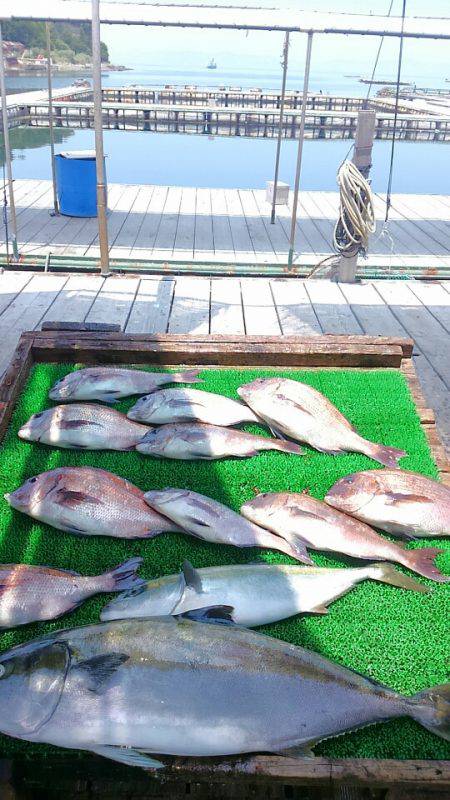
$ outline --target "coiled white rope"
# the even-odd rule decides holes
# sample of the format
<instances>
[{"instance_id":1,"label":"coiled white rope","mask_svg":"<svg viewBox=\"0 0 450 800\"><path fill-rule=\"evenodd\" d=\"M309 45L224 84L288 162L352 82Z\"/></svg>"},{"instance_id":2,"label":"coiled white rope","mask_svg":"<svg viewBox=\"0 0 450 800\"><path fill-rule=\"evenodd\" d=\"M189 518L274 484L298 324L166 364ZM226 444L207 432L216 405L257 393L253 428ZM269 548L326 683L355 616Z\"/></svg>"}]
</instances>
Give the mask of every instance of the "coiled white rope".
<instances>
[{"instance_id":1,"label":"coiled white rope","mask_svg":"<svg viewBox=\"0 0 450 800\"><path fill-rule=\"evenodd\" d=\"M334 229L333 246L337 252L350 256L362 251L364 254L368 250L369 235L376 231L376 224L372 193L370 185L355 165L349 161L344 161L338 172L337 179L340 191L340 201L339 218Z\"/></svg>"}]
</instances>

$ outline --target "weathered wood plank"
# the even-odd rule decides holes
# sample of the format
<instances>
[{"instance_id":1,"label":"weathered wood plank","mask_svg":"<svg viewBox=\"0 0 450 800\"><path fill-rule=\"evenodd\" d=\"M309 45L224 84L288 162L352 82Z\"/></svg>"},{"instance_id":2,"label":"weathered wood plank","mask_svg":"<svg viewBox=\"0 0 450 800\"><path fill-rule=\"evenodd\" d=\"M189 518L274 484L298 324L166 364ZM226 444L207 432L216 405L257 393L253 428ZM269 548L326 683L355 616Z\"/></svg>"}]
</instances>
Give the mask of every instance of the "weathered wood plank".
<instances>
[{"instance_id":1,"label":"weathered wood plank","mask_svg":"<svg viewBox=\"0 0 450 800\"><path fill-rule=\"evenodd\" d=\"M235 254L225 195L224 189L210 189L211 203L212 219L215 260L223 260L228 261L234 258Z\"/></svg>"},{"instance_id":2,"label":"weathered wood plank","mask_svg":"<svg viewBox=\"0 0 450 800\"><path fill-rule=\"evenodd\" d=\"M409 281L408 285L411 290L421 302L440 323L446 331L450 333L450 295L438 282L413 281Z\"/></svg>"},{"instance_id":3,"label":"weathered wood plank","mask_svg":"<svg viewBox=\"0 0 450 800\"><path fill-rule=\"evenodd\" d=\"M327 280L311 280L305 283L307 292L309 296L324 333L347 333L351 334L363 332L361 326L357 320L345 298L337 284Z\"/></svg>"},{"instance_id":4,"label":"weathered wood plank","mask_svg":"<svg viewBox=\"0 0 450 800\"><path fill-rule=\"evenodd\" d=\"M234 189L226 189L224 192L226 200L228 217L229 217L231 232L236 259L238 261L246 261L255 259L255 253L251 239L243 212L238 190Z\"/></svg>"},{"instance_id":5,"label":"weathered wood plank","mask_svg":"<svg viewBox=\"0 0 450 800\"><path fill-rule=\"evenodd\" d=\"M210 295L210 281L206 279L186 276L176 278L175 288L171 312L169 320L168 331L172 333L209 333Z\"/></svg>"},{"instance_id":6,"label":"weathered wood plank","mask_svg":"<svg viewBox=\"0 0 450 800\"><path fill-rule=\"evenodd\" d=\"M33 277L32 273L28 273L7 271L0 275L0 317L26 285Z\"/></svg>"},{"instance_id":7,"label":"weathered wood plank","mask_svg":"<svg viewBox=\"0 0 450 800\"><path fill-rule=\"evenodd\" d=\"M173 253L179 219L180 209L182 194L182 189L177 187L169 187L165 201L164 210L156 236L152 256L158 259L167 257Z\"/></svg>"},{"instance_id":8,"label":"weathered wood plank","mask_svg":"<svg viewBox=\"0 0 450 800\"><path fill-rule=\"evenodd\" d=\"M193 257L194 247L195 225L196 218L195 214L196 188L184 187L182 190L178 222L175 236L173 249L181 260L188 260Z\"/></svg>"},{"instance_id":9,"label":"weathered wood plank","mask_svg":"<svg viewBox=\"0 0 450 800\"><path fill-rule=\"evenodd\" d=\"M131 309L125 331L133 334L140 333L152 334L157 333L165 333L167 329L175 283L174 280L157 277L142 279Z\"/></svg>"},{"instance_id":10,"label":"weathered wood plank","mask_svg":"<svg viewBox=\"0 0 450 800\"><path fill-rule=\"evenodd\" d=\"M55 301L41 319L40 324L50 321L73 322L83 322L88 314L95 301L97 296L103 285L104 279L99 276L72 275L68 279Z\"/></svg>"},{"instance_id":11,"label":"weathered wood plank","mask_svg":"<svg viewBox=\"0 0 450 800\"><path fill-rule=\"evenodd\" d=\"M308 335L322 332L320 324L305 288L305 284L299 280L285 279L276 279L271 281L272 291L276 306L281 329L283 334L291 334Z\"/></svg>"},{"instance_id":12,"label":"weathered wood plank","mask_svg":"<svg viewBox=\"0 0 450 800\"><path fill-rule=\"evenodd\" d=\"M259 333L269 335L277 335L281 333L280 325L271 289L270 281L267 279L257 279L245 278L241 280L241 285L246 333L255 335Z\"/></svg>"},{"instance_id":13,"label":"weathered wood plank","mask_svg":"<svg viewBox=\"0 0 450 800\"><path fill-rule=\"evenodd\" d=\"M195 236L194 249L198 258L208 261L212 260L214 256L214 242L212 221L211 208L211 201L210 190L206 188L197 188L196 193L195 218Z\"/></svg>"},{"instance_id":14,"label":"weathered wood plank","mask_svg":"<svg viewBox=\"0 0 450 800\"><path fill-rule=\"evenodd\" d=\"M240 281L238 278L213 278L211 281L211 296L210 329L212 334L224 334L231 333L244 334L245 332Z\"/></svg>"},{"instance_id":15,"label":"weathered wood plank","mask_svg":"<svg viewBox=\"0 0 450 800\"><path fill-rule=\"evenodd\" d=\"M133 277L123 277L114 276L106 278L89 312L86 317L86 322L103 322L119 324L123 330L126 325L138 288L140 279Z\"/></svg>"}]
</instances>

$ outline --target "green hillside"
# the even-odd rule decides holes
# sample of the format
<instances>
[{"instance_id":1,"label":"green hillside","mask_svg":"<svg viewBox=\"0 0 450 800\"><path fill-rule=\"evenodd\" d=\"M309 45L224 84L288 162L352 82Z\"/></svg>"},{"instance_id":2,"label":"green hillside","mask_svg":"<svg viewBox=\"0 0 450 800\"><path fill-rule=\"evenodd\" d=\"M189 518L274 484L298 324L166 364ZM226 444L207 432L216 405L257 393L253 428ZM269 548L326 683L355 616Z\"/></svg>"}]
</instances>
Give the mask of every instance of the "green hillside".
<instances>
[{"instance_id":1,"label":"green hillside","mask_svg":"<svg viewBox=\"0 0 450 800\"><path fill-rule=\"evenodd\" d=\"M91 23L51 23L51 38L53 60L73 63L91 60ZM3 39L7 40L21 42L34 54L45 49L46 45L45 23L33 21L13 21L2 23ZM107 45L102 42L101 47L102 62L108 62L109 58Z\"/></svg>"}]
</instances>

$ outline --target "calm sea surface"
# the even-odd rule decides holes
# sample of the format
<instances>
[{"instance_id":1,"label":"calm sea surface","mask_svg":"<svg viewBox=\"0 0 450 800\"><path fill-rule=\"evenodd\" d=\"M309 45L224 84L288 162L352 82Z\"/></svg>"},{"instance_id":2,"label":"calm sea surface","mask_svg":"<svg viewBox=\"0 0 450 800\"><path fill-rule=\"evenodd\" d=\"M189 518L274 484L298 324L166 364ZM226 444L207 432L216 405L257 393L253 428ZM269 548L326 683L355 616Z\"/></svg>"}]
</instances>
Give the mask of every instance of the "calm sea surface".
<instances>
[{"instance_id":1,"label":"calm sea surface","mask_svg":"<svg viewBox=\"0 0 450 800\"><path fill-rule=\"evenodd\" d=\"M108 182L147 183L185 186L237 188L263 188L272 177L276 142L260 139L230 138L128 131L104 131ZM450 157L450 144L398 142L396 148L394 187L395 192L447 193ZM206 70L187 72L155 69L111 73L103 78L103 85L108 86L133 84L142 85L187 84L208 85L229 85L245 87L279 88L279 74L255 70L252 74L229 70L212 74ZM336 173L351 144L347 141L305 141L301 187L310 190L336 190ZM10 131L13 151L13 170L15 178L51 179L51 170L47 129L21 128ZM94 148L94 133L89 130L56 129L57 143L56 152ZM363 94L367 89L352 78L333 78L317 75L310 89L328 91L350 96ZM386 188L390 146L389 142L375 142L373 157L372 181L375 191L383 192ZM283 143L280 178L292 185L297 148L295 142L287 141ZM46 79L43 75L7 78L8 92L46 88ZM74 76L57 75L54 80L54 86L70 85ZM301 88L302 76L291 73L289 88Z\"/></svg>"}]
</instances>

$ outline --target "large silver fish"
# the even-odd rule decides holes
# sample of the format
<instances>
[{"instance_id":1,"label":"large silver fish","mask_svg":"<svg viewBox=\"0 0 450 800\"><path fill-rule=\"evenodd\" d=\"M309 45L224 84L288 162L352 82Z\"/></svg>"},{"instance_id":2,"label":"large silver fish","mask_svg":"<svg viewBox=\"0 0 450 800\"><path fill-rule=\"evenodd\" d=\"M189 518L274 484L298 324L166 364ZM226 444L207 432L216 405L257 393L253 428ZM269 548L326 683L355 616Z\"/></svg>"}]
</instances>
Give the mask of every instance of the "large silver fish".
<instances>
[{"instance_id":1,"label":"large silver fish","mask_svg":"<svg viewBox=\"0 0 450 800\"><path fill-rule=\"evenodd\" d=\"M395 467L399 459L406 455L404 451L372 442L363 438L343 415L323 394L306 384L299 381L281 378L261 378L238 388L238 394L270 427L274 433L285 435L293 439L307 443L318 451L337 454L350 451L364 454L380 463L390 467Z\"/></svg>"},{"instance_id":2,"label":"large silver fish","mask_svg":"<svg viewBox=\"0 0 450 800\"><path fill-rule=\"evenodd\" d=\"M254 435L245 431L224 427L199 423L181 423L164 425L158 428L151 429L137 445L136 449L143 454L185 460L197 459L202 460L210 460L231 457L243 458L257 455L259 451L276 450L287 453L302 455L303 451L299 445L277 439Z\"/></svg>"},{"instance_id":3,"label":"large silver fish","mask_svg":"<svg viewBox=\"0 0 450 800\"><path fill-rule=\"evenodd\" d=\"M0 654L0 731L16 738L84 750L130 765L153 769L165 766L151 754L165 754L202 757L258 752L304 755L319 741L378 722L409 716L434 734L448 740L450 736L450 685L434 686L408 698L318 654L241 627L170 619L120 620L57 632Z\"/></svg>"},{"instance_id":4,"label":"large silver fish","mask_svg":"<svg viewBox=\"0 0 450 800\"><path fill-rule=\"evenodd\" d=\"M237 401L221 395L194 389L166 389L139 399L129 411L128 418L151 424L164 424L182 422L200 422L222 426L231 426L246 422L259 422L256 416L248 407Z\"/></svg>"},{"instance_id":5,"label":"large silver fish","mask_svg":"<svg viewBox=\"0 0 450 800\"><path fill-rule=\"evenodd\" d=\"M148 431L148 427L132 421L123 414L111 408L94 404L82 404L75 403L59 406L34 414L18 431L19 437L27 441L34 441L63 448L101 450L134 450L137 443L141 441Z\"/></svg>"},{"instance_id":6,"label":"large silver fish","mask_svg":"<svg viewBox=\"0 0 450 800\"><path fill-rule=\"evenodd\" d=\"M27 480L20 488L9 494L5 494L5 498L12 507L58 529L76 534L97 535L105 535L122 538L150 538L161 533L178 530L174 524L151 509L145 502L143 492L127 481L105 470L87 467L63 467L42 473Z\"/></svg>"},{"instance_id":7,"label":"large silver fish","mask_svg":"<svg viewBox=\"0 0 450 800\"><path fill-rule=\"evenodd\" d=\"M50 399L62 402L71 402L81 400L98 400L108 403L113 403L121 398L141 394L146 394L154 391L163 385L171 383L198 383L203 381L198 376L199 370L195 369L176 373L149 372L144 370L115 367L106 367L96 366L78 370L69 374L57 381L49 393Z\"/></svg>"},{"instance_id":8,"label":"large silver fish","mask_svg":"<svg viewBox=\"0 0 450 800\"><path fill-rule=\"evenodd\" d=\"M356 558L393 561L437 582L449 582L450 578L442 574L434 563L434 558L443 551L437 548L427 548L412 550L406 550L404 545L392 542L380 535L366 524L332 508L328 505L305 494L289 493L266 493L257 496L242 506L241 513L251 521L279 535L295 535L305 548L343 553Z\"/></svg>"},{"instance_id":9,"label":"large silver fish","mask_svg":"<svg viewBox=\"0 0 450 800\"><path fill-rule=\"evenodd\" d=\"M384 470L363 471L346 476L335 483L326 496L324 501L346 513L393 534L408 537L424 537L450 536L450 488L439 482L416 473L402 470Z\"/></svg>"},{"instance_id":10,"label":"large silver fish","mask_svg":"<svg viewBox=\"0 0 450 800\"><path fill-rule=\"evenodd\" d=\"M0 628L8 628L37 621L51 620L71 611L94 594L130 590L146 584L135 573L143 559L136 557L103 574L91 577L82 576L75 572L47 567L22 564L8 564L0 565Z\"/></svg>"},{"instance_id":11,"label":"large silver fish","mask_svg":"<svg viewBox=\"0 0 450 800\"><path fill-rule=\"evenodd\" d=\"M280 550L295 559L307 563L312 563L306 551L303 541L296 536L283 533L276 535L254 524L224 505L206 496L184 489L169 488L162 490L148 491L144 496L147 503L154 509L169 519L186 532L207 541L243 547L259 547Z\"/></svg>"},{"instance_id":12,"label":"large silver fish","mask_svg":"<svg viewBox=\"0 0 450 800\"><path fill-rule=\"evenodd\" d=\"M267 564L239 564L196 569L188 562L184 562L181 574L167 575L150 581L140 587L127 591L111 601L102 611L100 617L104 621L114 619L160 616L184 613L209 606L227 606L232 608L231 617L235 623L249 627L272 623L302 613L327 614L328 604L345 594L359 583L368 580L378 581L402 588L426 593L429 589L417 581L396 571L391 564L376 563L360 568L331 569L293 565Z\"/></svg>"}]
</instances>

